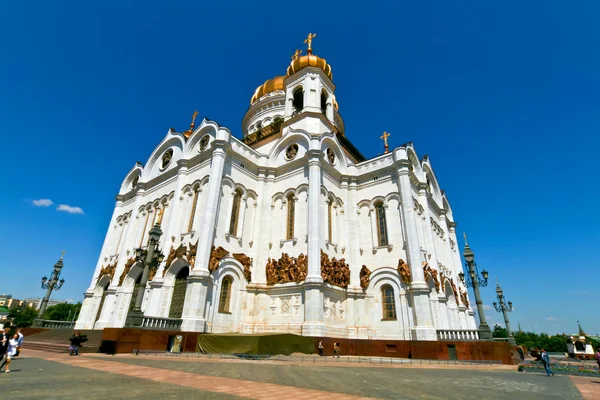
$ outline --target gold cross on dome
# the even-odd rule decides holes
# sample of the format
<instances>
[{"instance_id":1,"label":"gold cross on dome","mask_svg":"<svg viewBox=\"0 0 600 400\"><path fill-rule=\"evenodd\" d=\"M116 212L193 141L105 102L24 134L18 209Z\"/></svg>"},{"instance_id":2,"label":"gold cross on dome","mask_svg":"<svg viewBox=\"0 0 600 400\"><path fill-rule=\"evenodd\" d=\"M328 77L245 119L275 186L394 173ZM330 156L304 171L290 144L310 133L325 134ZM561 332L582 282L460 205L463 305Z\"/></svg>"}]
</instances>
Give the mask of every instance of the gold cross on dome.
<instances>
[{"instance_id":1,"label":"gold cross on dome","mask_svg":"<svg viewBox=\"0 0 600 400\"><path fill-rule=\"evenodd\" d=\"M391 134L384 132L382 136L379 138L383 139L384 143L385 153L389 153L388 143L387 138L391 136Z\"/></svg>"},{"instance_id":2,"label":"gold cross on dome","mask_svg":"<svg viewBox=\"0 0 600 400\"><path fill-rule=\"evenodd\" d=\"M195 120L198 114L197 110L196 112L195 110L192 116L192 121L191 126L193 127L195 123Z\"/></svg>"},{"instance_id":3,"label":"gold cross on dome","mask_svg":"<svg viewBox=\"0 0 600 400\"><path fill-rule=\"evenodd\" d=\"M298 58L302 52L302 50L299 50L297 49L294 54L291 58L293 59L291 60L295 60L298 59Z\"/></svg>"},{"instance_id":4,"label":"gold cross on dome","mask_svg":"<svg viewBox=\"0 0 600 400\"><path fill-rule=\"evenodd\" d=\"M312 41L315 36L316 38L316 34L310 33L309 33L307 38L303 42L307 44L307 49L309 53L312 53Z\"/></svg>"},{"instance_id":5,"label":"gold cross on dome","mask_svg":"<svg viewBox=\"0 0 600 400\"><path fill-rule=\"evenodd\" d=\"M66 252L66 250L63 250L60 258L62 260L63 259Z\"/></svg>"}]
</instances>

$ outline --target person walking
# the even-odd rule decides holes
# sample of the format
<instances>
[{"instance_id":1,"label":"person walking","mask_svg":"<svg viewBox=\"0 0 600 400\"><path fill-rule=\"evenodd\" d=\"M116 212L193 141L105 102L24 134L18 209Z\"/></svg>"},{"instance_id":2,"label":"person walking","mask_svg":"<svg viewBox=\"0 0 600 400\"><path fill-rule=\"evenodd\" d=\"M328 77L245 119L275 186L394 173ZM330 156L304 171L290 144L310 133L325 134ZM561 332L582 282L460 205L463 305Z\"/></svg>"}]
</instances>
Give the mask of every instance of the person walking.
<instances>
[{"instance_id":1,"label":"person walking","mask_svg":"<svg viewBox=\"0 0 600 400\"><path fill-rule=\"evenodd\" d=\"M9 328L4 328L0 337L0 360L3 358L8 348L9 342Z\"/></svg>"},{"instance_id":2,"label":"person walking","mask_svg":"<svg viewBox=\"0 0 600 400\"><path fill-rule=\"evenodd\" d=\"M18 340L16 353L15 356L19 356L20 354L21 347L23 342L24 335L22 333L20 328L18 329L17 330Z\"/></svg>"},{"instance_id":3,"label":"person walking","mask_svg":"<svg viewBox=\"0 0 600 400\"><path fill-rule=\"evenodd\" d=\"M340 346L339 342L335 342L333 348L333 357L337 357L338 358L340 357L339 352L340 354Z\"/></svg>"},{"instance_id":4,"label":"person walking","mask_svg":"<svg viewBox=\"0 0 600 400\"><path fill-rule=\"evenodd\" d=\"M595 352L595 356L599 369L599 373L600 371L600 347L598 347L597 350L596 354Z\"/></svg>"},{"instance_id":5,"label":"person walking","mask_svg":"<svg viewBox=\"0 0 600 400\"><path fill-rule=\"evenodd\" d=\"M15 333L12 338L8 340L8 347L2 362L0 365L0 371L4 365L6 365L5 372L5 373L9 373L11 372L9 368L12 357L16 354L16 352L18 341L19 336Z\"/></svg>"},{"instance_id":6,"label":"person walking","mask_svg":"<svg viewBox=\"0 0 600 400\"><path fill-rule=\"evenodd\" d=\"M552 370L550 368L550 359L548 354L543 347L541 350L541 359L544 364L544 367L547 373L547 376L554 376L554 374Z\"/></svg>"},{"instance_id":7,"label":"person walking","mask_svg":"<svg viewBox=\"0 0 600 400\"><path fill-rule=\"evenodd\" d=\"M323 356L324 348L323 342L321 339L318 344L318 348L319 356Z\"/></svg>"}]
</instances>

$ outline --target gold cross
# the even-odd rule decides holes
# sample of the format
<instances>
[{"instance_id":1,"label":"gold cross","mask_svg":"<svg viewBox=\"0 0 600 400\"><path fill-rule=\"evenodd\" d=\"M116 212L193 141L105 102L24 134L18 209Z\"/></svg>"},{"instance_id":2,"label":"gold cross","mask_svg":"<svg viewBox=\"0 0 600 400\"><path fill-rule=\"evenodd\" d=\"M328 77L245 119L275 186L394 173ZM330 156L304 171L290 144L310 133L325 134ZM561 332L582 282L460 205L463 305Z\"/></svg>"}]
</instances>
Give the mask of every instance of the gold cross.
<instances>
[{"instance_id":1,"label":"gold cross","mask_svg":"<svg viewBox=\"0 0 600 400\"><path fill-rule=\"evenodd\" d=\"M298 48L295 52L295 54L291 57L293 61L294 60L298 59L298 58L302 52L302 50L298 50Z\"/></svg>"},{"instance_id":2,"label":"gold cross","mask_svg":"<svg viewBox=\"0 0 600 400\"><path fill-rule=\"evenodd\" d=\"M196 112L195 110L192 116L192 124L191 122L192 129L195 125L193 124L195 124L195 120L198 114L197 110Z\"/></svg>"},{"instance_id":3,"label":"gold cross","mask_svg":"<svg viewBox=\"0 0 600 400\"><path fill-rule=\"evenodd\" d=\"M66 250L63 250L61 255L60 260L62 260L64 256L64 255L66 252Z\"/></svg>"},{"instance_id":4,"label":"gold cross","mask_svg":"<svg viewBox=\"0 0 600 400\"><path fill-rule=\"evenodd\" d=\"M463 232L463 236L465 241L465 246L469 247L468 246L467 237L466 233Z\"/></svg>"},{"instance_id":5,"label":"gold cross","mask_svg":"<svg viewBox=\"0 0 600 400\"><path fill-rule=\"evenodd\" d=\"M385 153L389 153L388 143L387 138L391 136L391 134L384 132L382 136L380 138L384 140Z\"/></svg>"},{"instance_id":6,"label":"gold cross","mask_svg":"<svg viewBox=\"0 0 600 400\"><path fill-rule=\"evenodd\" d=\"M307 49L309 53L312 53L312 41L315 36L316 38L316 34L310 33L309 32L307 39L303 40L305 41L303 42L307 44Z\"/></svg>"}]
</instances>

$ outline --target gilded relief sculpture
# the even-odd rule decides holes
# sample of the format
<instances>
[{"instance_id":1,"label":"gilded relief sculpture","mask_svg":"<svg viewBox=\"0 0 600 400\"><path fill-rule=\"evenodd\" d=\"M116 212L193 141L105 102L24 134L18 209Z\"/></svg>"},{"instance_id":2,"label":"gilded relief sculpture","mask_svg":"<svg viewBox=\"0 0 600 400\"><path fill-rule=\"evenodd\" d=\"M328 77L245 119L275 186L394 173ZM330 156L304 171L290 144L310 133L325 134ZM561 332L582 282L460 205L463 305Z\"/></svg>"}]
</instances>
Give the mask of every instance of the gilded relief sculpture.
<instances>
[{"instance_id":1,"label":"gilded relief sculpture","mask_svg":"<svg viewBox=\"0 0 600 400\"><path fill-rule=\"evenodd\" d=\"M398 272L401 278L402 282L406 284L406 285L410 285L412 282L412 278L409 266L408 265L403 259L399 259L398 270Z\"/></svg>"},{"instance_id":2,"label":"gilded relief sculpture","mask_svg":"<svg viewBox=\"0 0 600 400\"><path fill-rule=\"evenodd\" d=\"M286 253L282 253L282 257L278 260L269 258L267 262L266 269L267 284L269 285L280 284L290 282L300 282L305 280L308 272L308 261L302 252L298 257L291 257Z\"/></svg>"},{"instance_id":3,"label":"gilded relief sculpture","mask_svg":"<svg viewBox=\"0 0 600 400\"><path fill-rule=\"evenodd\" d=\"M218 269L219 266L222 259L230 253L222 247L215 248L215 246L213 246L211 252L211 254L208 267L210 273L211 273Z\"/></svg>"},{"instance_id":4,"label":"gilded relief sculpture","mask_svg":"<svg viewBox=\"0 0 600 400\"><path fill-rule=\"evenodd\" d=\"M345 263L345 259L336 260L335 257L330 260L327 254L321 250L321 275L325 283L326 283L344 288L347 288L350 282L350 272L349 265Z\"/></svg>"},{"instance_id":5,"label":"gilded relief sculpture","mask_svg":"<svg viewBox=\"0 0 600 400\"><path fill-rule=\"evenodd\" d=\"M116 271L117 261L115 261L112 265L110 264L105 267L103 265L98 276L98 281L105 275L107 275L111 281L112 281L115 271Z\"/></svg>"},{"instance_id":6,"label":"gilded relief sculpture","mask_svg":"<svg viewBox=\"0 0 600 400\"><path fill-rule=\"evenodd\" d=\"M251 282L251 273L252 259L244 254L242 253L234 253L232 256L239 262L243 265L244 269L244 276L248 283Z\"/></svg>"},{"instance_id":7,"label":"gilded relief sculpture","mask_svg":"<svg viewBox=\"0 0 600 400\"><path fill-rule=\"evenodd\" d=\"M172 246L168 256L167 256L162 274L163 278L165 276L167 271L175 260L179 259L183 259L187 261L190 265L190 269L193 269L195 263L196 251L198 244L198 240L195 245L190 242L187 247L182 243L176 249Z\"/></svg>"},{"instance_id":8,"label":"gilded relief sculpture","mask_svg":"<svg viewBox=\"0 0 600 400\"><path fill-rule=\"evenodd\" d=\"M430 267L427 261L423 261L422 265L423 265L424 278L426 282L430 277L434 282L435 287L438 294L440 291L440 283L438 279L438 272Z\"/></svg>"},{"instance_id":9,"label":"gilded relief sculpture","mask_svg":"<svg viewBox=\"0 0 600 400\"><path fill-rule=\"evenodd\" d=\"M134 264L135 266L135 258L132 257L128 259L126 263L123 271L119 279L119 283L118 286L122 286L124 280L131 269Z\"/></svg>"},{"instance_id":10,"label":"gilded relief sculpture","mask_svg":"<svg viewBox=\"0 0 600 400\"><path fill-rule=\"evenodd\" d=\"M370 283L370 279L371 271L365 266L367 265L363 265L360 272L360 285L364 292L366 290Z\"/></svg>"},{"instance_id":11,"label":"gilded relief sculpture","mask_svg":"<svg viewBox=\"0 0 600 400\"><path fill-rule=\"evenodd\" d=\"M460 297L463 304L468 308L469 306L468 293L461 288L459 288L460 293Z\"/></svg>"},{"instance_id":12,"label":"gilded relief sculpture","mask_svg":"<svg viewBox=\"0 0 600 400\"><path fill-rule=\"evenodd\" d=\"M459 294L456 286L452 278L449 279L455 298L458 305L460 299L459 298Z\"/></svg>"}]
</instances>

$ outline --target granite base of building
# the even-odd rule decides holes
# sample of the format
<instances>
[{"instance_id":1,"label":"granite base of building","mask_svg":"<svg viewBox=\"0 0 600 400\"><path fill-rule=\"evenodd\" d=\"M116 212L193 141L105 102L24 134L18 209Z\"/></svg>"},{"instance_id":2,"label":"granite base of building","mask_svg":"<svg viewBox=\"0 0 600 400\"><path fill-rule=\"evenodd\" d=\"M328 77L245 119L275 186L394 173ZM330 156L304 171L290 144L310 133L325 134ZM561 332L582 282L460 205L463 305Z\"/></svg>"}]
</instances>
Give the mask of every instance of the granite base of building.
<instances>
[{"instance_id":1,"label":"granite base of building","mask_svg":"<svg viewBox=\"0 0 600 400\"><path fill-rule=\"evenodd\" d=\"M323 355L332 355L334 342L340 343L340 354L350 356L389 357L435 360L484 361L499 361L503 364L515 364L516 347L504 342L476 341L419 341L354 339L325 337L313 337L313 353L318 355L318 343L322 340L325 350ZM108 353L133 353L137 351L168 351L175 336L181 336L181 352L198 352L198 338L200 334L196 332L190 332L128 328L105 328L103 332L101 351Z\"/></svg>"}]
</instances>

